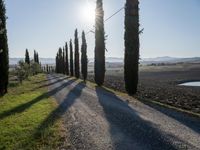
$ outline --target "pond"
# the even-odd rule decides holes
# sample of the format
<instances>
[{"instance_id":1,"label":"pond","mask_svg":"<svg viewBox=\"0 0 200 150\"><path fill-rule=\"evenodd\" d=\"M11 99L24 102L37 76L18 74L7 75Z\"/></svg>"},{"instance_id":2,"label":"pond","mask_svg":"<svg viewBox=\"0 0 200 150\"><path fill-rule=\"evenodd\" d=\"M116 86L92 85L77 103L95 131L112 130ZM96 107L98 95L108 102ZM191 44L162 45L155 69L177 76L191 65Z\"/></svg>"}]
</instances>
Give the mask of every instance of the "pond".
<instances>
[{"instance_id":1,"label":"pond","mask_svg":"<svg viewBox=\"0 0 200 150\"><path fill-rule=\"evenodd\" d=\"M195 87L199 86L200 88L200 81L196 81L192 82L186 82L178 85L185 86L195 86Z\"/></svg>"}]
</instances>

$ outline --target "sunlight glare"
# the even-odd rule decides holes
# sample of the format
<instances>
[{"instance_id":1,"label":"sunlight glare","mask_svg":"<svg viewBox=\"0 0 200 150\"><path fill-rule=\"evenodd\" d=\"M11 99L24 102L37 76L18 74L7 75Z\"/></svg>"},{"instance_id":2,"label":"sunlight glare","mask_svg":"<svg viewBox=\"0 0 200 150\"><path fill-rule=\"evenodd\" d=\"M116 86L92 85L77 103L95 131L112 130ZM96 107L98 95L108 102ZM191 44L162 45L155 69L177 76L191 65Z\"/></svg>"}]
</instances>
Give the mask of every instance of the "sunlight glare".
<instances>
[{"instance_id":1,"label":"sunlight glare","mask_svg":"<svg viewBox=\"0 0 200 150\"><path fill-rule=\"evenodd\" d=\"M87 1L85 5L84 4L83 8L81 12L81 16L83 17L81 17L84 22L90 23L94 23L95 19L95 5Z\"/></svg>"}]
</instances>

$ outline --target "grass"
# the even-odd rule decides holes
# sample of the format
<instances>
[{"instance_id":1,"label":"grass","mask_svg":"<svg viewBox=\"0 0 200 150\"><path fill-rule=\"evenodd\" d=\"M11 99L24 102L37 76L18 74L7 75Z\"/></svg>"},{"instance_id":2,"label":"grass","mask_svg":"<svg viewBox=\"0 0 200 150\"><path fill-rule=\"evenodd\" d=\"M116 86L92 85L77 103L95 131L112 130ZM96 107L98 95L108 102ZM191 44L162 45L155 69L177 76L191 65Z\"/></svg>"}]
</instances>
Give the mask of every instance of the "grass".
<instances>
[{"instance_id":1,"label":"grass","mask_svg":"<svg viewBox=\"0 0 200 150\"><path fill-rule=\"evenodd\" d=\"M41 88L37 88L46 83L45 82L46 78L44 74L41 74L30 78L26 81L24 81L22 85L18 84L11 84L8 94L0 98L0 150L27 149L57 149L62 144L63 140L62 129L63 131L62 125L62 121L60 118L55 121L52 119L57 115L52 116L51 119L46 120L49 116L57 107L56 102L50 97L45 95L45 93L48 93L46 87Z\"/></svg>"}]
</instances>

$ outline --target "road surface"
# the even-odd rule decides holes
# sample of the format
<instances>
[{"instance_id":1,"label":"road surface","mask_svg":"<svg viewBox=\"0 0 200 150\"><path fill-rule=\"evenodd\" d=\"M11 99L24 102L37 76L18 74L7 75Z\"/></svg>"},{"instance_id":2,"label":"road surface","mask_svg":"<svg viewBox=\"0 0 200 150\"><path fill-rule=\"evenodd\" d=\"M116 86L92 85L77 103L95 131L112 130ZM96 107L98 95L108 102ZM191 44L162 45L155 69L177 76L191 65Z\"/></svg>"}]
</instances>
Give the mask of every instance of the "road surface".
<instances>
[{"instance_id":1,"label":"road surface","mask_svg":"<svg viewBox=\"0 0 200 150\"><path fill-rule=\"evenodd\" d=\"M78 82L74 79L69 78L65 76L53 74L55 75L48 75L47 77L49 81L47 85L49 89L49 93L55 97L59 105L58 107L59 113L64 118L64 128L66 129L67 135L66 140L72 144L68 149L89 150L158 150L189 149L200 150L200 119L198 118L191 117L185 114L150 104L145 104L136 100L127 100L127 98L116 96L115 94L98 87L90 88L86 86L83 82Z\"/></svg>"}]
</instances>

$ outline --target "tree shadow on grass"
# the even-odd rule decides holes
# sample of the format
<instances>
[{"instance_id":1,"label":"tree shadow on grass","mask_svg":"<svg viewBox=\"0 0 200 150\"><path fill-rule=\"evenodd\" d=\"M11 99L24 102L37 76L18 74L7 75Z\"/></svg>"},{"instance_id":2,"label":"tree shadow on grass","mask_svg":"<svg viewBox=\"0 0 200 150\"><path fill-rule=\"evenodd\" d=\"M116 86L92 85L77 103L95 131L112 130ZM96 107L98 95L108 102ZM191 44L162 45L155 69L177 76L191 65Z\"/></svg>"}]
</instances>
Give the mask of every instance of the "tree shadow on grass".
<instances>
[{"instance_id":1,"label":"tree shadow on grass","mask_svg":"<svg viewBox=\"0 0 200 150\"><path fill-rule=\"evenodd\" d=\"M67 86L68 86L74 82L75 80L74 78L73 80L69 80L68 82L62 84L58 87L50 91L43 94L28 102L24 104L18 106L9 110L5 111L4 112L0 114L0 120L1 120L9 116L13 115L17 113L21 113L28 109L29 108L33 105L42 100L46 98L48 98L52 96Z\"/></svg>"},{"instance_id":2,"label":"tree shadow on grass","mask_svg":"<svg viewBox=\"0 0 200 150\"><path fill-rule=\"evenodd\" d=\"M126 103L114 94L102 88L96 87L96 91L100 105L102 106L105 114L105 116L109 124L111 137L113 144L116 150L127 150L138 149L141 145L145 147L147 148L145 149L159 149L166 150L171 149L169 150L177 149L169 142L168 138L167 140L157 128L156 130L156 125L152 124L152 123L145 120L140 117L137 111L132 108Z\"/></svg>"}]
</instances>

